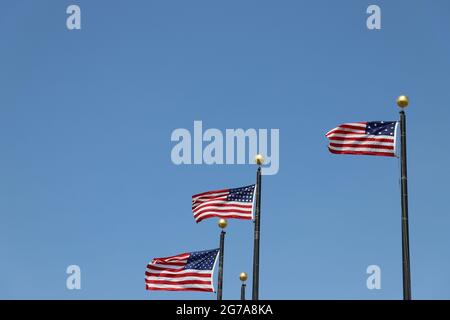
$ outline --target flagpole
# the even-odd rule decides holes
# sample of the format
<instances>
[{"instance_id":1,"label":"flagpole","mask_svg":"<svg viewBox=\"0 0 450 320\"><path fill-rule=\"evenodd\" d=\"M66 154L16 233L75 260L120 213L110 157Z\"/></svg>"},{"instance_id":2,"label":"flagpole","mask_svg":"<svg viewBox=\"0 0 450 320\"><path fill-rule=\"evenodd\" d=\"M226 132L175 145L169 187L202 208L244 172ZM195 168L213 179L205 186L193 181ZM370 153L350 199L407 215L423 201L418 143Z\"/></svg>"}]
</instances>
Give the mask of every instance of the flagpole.
<instances>
[{"instance_id":1,"label":"flagpole","mask_svg":"<svg viewBox=\"0 0 450 320\"><path fill-rule=\"evenodd\" d=\"M239 277L242 283L241 288L241 300L247 300L245 299L245 295L246 283L245 282L247 279L248 278L246 273L245 272L241 272L243 273L240 273L240 277Z\"/></svg>"},{"instance_id":2,"label":"flagpole","mask_svg":"<svg viewBox=\"0 0 450 320\"><path fill-rule=\"evenodd\" d=\"M224 246L225 236L226 232L222 229L226 229L227 223L226 219L220 219L218 225L222 230L220 234L220 239L219 260L218 282L217 300L222 300L223 286L223 274L224 254Z\"/></svg>"},{"instance_id":3,"label":"flagpole","mask_svg":"<svg viewBox=\"0 0 450 320\"><path fill-rule=\"evenodd\" d=\"M263 155L257 154L255 160L258 166L257 172L256 183L256 204L254 224L254 245L253 268L253 272L252 295L252 300L259 300L259 260L260 238L260 213L261 191L261 166L264 161Z\"/></svg>"},{"instance_id":4,"label":"flagpole","mask_svg":"<svg viewBox=\"0 0 450 320\"><path fill-rule=\"evenodd\" d=\"M404 110L409 104L409 99L405 96L400 96L397 100L397 105L402 109L400 112L401 151L401 197L402 219L402 255L403 277L403 300L411 300L411 287L410 264L409 239L408 209L407 173L406 135L406 116Z\"/></svg>"}]
</instances>

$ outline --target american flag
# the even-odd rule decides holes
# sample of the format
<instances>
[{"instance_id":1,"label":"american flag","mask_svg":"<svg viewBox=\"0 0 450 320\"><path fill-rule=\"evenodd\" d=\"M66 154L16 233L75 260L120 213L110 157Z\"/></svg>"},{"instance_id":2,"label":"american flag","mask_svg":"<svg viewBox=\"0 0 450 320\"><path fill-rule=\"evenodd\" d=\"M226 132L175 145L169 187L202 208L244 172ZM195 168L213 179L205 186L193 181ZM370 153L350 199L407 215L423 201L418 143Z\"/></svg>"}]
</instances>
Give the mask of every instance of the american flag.
<instances>
[{"instance_id":1,"label":"american flag","mask_svg":"<svg viewBox=\"0 0 450 320\"><path fill-rule=\"evenodd\" d=\"M375 121L371 122L367 122L345 123L329 131L326 135L330 142L328 148L331 153L340 154L374 155L377 156L395 156L396 142L396 130L397 122L393 121Z\"/></svg>"},{"instance_id":2,"label":"american flag","mask_svg":"<svg viewBox=\"0 0 450 320\"><path fill-rule=\"evenodd\" d=\"M248 220L253 218L253 204L255 189L255 185L250 185L244 187L211 191L198 194L192 196L192 209L194 218L197 223L205 219L213 217L226 218L231 218L244 219Z\"/></svg>"},{"instance_id":3,"label":"american flag","mask_svg":"<svg viewBox=\"0 0 450 320\"><path fill-rule=\"evenodd\" d=\"M146 290L179 291L201 291L214 292L213 279L214 266L220 249L212 249L214 250L201 251L181 254L173 256L161 258L155 258L147 265L147 269L145 275Z\"/></svg>"}]
</instances>

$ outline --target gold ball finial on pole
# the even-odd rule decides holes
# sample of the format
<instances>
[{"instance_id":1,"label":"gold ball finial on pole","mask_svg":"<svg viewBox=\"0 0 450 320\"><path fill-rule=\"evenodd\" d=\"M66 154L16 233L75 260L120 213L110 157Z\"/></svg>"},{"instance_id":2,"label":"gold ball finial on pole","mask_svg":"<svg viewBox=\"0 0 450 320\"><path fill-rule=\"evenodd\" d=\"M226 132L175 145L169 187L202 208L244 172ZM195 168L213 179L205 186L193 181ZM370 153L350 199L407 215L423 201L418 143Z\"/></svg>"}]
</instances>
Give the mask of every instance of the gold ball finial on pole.
<instances>
[{"instance_id":1,"label":"gold ball finial on pole","mask_svg":"<svg viewBox=\"0 0 450 320\"><path fill-rule=\"evenodd\" d=\"M226 228L228 223L227 224L227 220L222 218L222 219L219 220L218 225L221 229L225 229Z\"/></svg>"},{"instance_id":2,"label":"gold ball finial on pole","mask_svg":"<svg viewBox=\"0 0 450 320\"><path fill-rule=\"evenodd\" d=\"M247 273L243 272L241 272L239 276L240 280L243 282L245 282L248 278Z\"/></svg>"},{"instance_id":3,"label":"gold ball finial on pole","mask_svg":"<svg viewBox=\"0 0 450 320\"><path fill-rule=\"evenodd\" d=\"M257 165L262 165L264 162L264 158L261 154L257 154L255 157L255 161Z\"/></svg>"},{"instance_id":4,"label":"gold ball finial on pole","mask_svg":"<svg viewBox=\"0 0 450 320\"><path fill-rule=\"evenodd\" d=\"M403 95L402 95L397 98L397 105L401 108L403 109L407 107L409 103L409 98L407 96Z\"/></svg>"}]
</instances>

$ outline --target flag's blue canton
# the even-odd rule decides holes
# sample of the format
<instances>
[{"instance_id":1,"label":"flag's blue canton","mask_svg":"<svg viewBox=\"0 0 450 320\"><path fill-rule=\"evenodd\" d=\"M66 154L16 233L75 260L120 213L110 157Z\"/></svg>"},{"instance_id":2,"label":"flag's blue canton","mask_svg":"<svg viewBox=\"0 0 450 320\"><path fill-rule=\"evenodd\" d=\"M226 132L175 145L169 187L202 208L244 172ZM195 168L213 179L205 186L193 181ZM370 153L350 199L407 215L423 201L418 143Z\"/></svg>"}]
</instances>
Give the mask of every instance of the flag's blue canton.
<instances>
[{"instance_id":1,"label":"flag's blue canton","mask_svg":"<svg viewBox=\"0 0 450 320\"><path fill-rule=\"evenodd\" d=\"M372 122L367 122L366 129L366 134L371 135L377 135L377 136L381 135L394 136L396 122L394 121L374 121Z\"/></svg>"},{"instance_id":2,"label":"flag's blue canton","mask_svg":"<svg viewBox=\"0 0 450 320\"><path fill-rule=\"evenodd\" d=\"M215 249L213 250L194 252L190 253L190 255L184 268L185 269L208 270L212 270L214 266L214 263L219 249Z\"/></svg>"},{"instance_id":3,"label":"flag's blue canton","mask_svg":"<svg viewBox=\"0 0 450 320\"><path fill-rule=\"evenodd\" d=\"M253 197L254 193L255 185L252 185L244 187L231 189L230 189L229 193L227 197L227 201L248 202L253 202Z\"/></svg>"}]
</instances>

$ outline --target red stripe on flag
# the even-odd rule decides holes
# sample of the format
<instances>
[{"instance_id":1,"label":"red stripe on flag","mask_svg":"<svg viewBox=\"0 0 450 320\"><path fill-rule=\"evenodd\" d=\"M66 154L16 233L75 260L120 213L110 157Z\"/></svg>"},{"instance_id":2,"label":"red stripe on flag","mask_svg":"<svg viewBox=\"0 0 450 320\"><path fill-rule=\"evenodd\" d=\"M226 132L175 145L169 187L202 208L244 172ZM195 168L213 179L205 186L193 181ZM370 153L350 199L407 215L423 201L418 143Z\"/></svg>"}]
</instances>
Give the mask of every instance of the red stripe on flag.
<instances>
[{"instance_id":1,"label":"red stripe on flag","mask_svg":"<svg viewBox=\"0 0 450 320\"><path fill-rule=\"evenodd\" d=\"M150 264L146 267L149 269L158 270L167 270L165 271L169 270L174 272L179 271L186 270L182 268L173 269L165 268L166 267L161 267Z\"/></svg>"},{"instance_id":2,"label":"red stripe on flag","mask_svg":"<svg viewBox=\"0 0 450 320\"><path fill-rule=\"evenodd\" d=\"M211 280L207 281L201 280L186 280L178 281L158 280L150 280L146 279L145 282L148 284L155 284L174 285L176 286L181 285L199 284L204 285L211 285Z\"/></svg>"},{"instance_id":3,"label":"red stripe on flag","mask_svg":"<svg viewBox=\"0 0 450 320\"><path fill-rule=\"evenodd\" d=\"M157 273L151 272L146 271L145 274L146 276L167 277L179 278L180 277L187 277L192 276L206 278L208 278L212 275L208 274L205 274L192 272L182 273L176 273L176 274L164 272Z\"/></svg>"},{"instance_id":4,"label":"red stripe on flag","mask_svg":"<svg viewBox=\"0 0 450 320\"><path fill-rule=\"evenodd\" d=\"M147 285L147 290L158 291L195 291L210 292L214 292L214 290L210 288L160 288L152 287Z\"/></svg>"},{"instance_id":5,"label":"red stripe on flag","mask_svg":"<svg viewBox=\"0 0 450 320\"><path fill-rule=\"evenodd\" d=\"M340 148L345 147L362 148L381 149L387 149L394 150L394 147L392 146L385 145L367 144L358 144L342 143L336 144L338 143L330 143L330 146Z\"/></svg>"},{"instance_id":6,"label":"red stripe on flag","mask_svg":"<svg viewBox=\"0 0 450 320\"><path fill-rule=\"evenodd\" d=\"M198 220L196 220L197 223L205 219L214 217L227 218L234 218L244 220L252 220L251 213L249 213L249 216L242 216L230 214L229 215L225 214L211 214L200 217Z\"/></svg>"},{"instance_id":7,"label":"red stripe on flag","mask_svg":"<svg viewBox=\"0 0 450 320\"><path fill-rule=\"evenodd\" d=\"M381 152L376 152L358 151L337 151L329 148L329 151L334 154L344 154L363 155L367 155L384 156L395 157L395 154L393 153Z\"/></svg>"},{"instance_id":8,"label":"red stripe on flag","mask_svg":"<svg viewBox=\"0 0 450 320\"><path fill-rule=\"evenodd\" d=\"M350 141L365 141L384 142L389 142L393 143L395 139L391 138L375 138L357 137L332 137L328 139L331 140Z\"/></svg>"},{"instance_id":9,"label":"red stripe on flag","mask_svg":"<svg viewBox=\"0 0 450 320\"><path fill-rule=\"evenodd\" d=\"M358 126L350 124L343 124L338 127L339 128L353 129L358 130L365 130L366 123L359 123L365 125L363 126Z\"/></svg>"},{"instance_id":10,"label":"red stripe on flag","mask_svg":"<svg viewBox=\"0 0 450 320\"><path fill-rule=\"evenodd\" d=\"M219 214L224 213L224 214L232 212L234 213L251 214L251 210L252 206L249 207L250 210L231 209L209 209L206 207L203 209L197 212L194 216L194 218L196 218L200 215L207 212L212 211L213 211ZM230 204L229 206L231 206Z\"/></svg>"}]
</instances>

